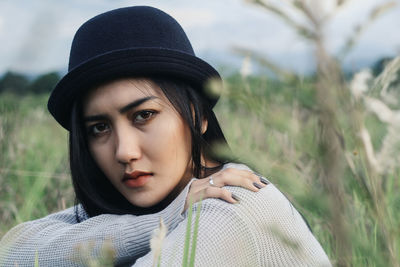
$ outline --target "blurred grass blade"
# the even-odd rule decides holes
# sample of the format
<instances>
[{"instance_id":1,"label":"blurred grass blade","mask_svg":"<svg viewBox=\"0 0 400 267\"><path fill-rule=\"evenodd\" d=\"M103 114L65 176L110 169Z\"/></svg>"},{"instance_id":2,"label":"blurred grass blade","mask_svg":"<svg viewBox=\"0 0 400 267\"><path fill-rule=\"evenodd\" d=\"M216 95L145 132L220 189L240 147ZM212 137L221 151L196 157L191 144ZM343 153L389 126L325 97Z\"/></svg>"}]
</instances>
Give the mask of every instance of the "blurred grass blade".
<instances>
[{"instance_id":1,"label":"blurred grass blade","mask_svg":"<svg viewBox=\"0 0 400 267\"><path fill-rule=\"evenodd\" d=\"M35 260L34 267L39 267L39 265L38 252L36 249L35 256Z\"/></svg>"},{"instance_id":2,"label":"blurred grass blade","mask_svg":"<svg viewBox=\"0 0 400 267\"><path fill-rule=\"evenodd\" d=\"M154 257L153 260L153 266L159 266L161 262L161 254L162 250L163 242L167 234L167 228L165 224L162 219L163 218L160 218L159 225L159 227L153 231L152 237L150 241L150 248L152 252Z\"/></svg>"},{"instance_id":3,"label":"blurred grass blade","mask_svg":"<svg viewBox=\"0 0 400 267\"><path fill-rule=\"evenodd\" d=\"M194 227L192 240L191 251L189 262L189 267L194 267L196 250L197 244L198 230L199 226L200 214L202 203L202 199L200 199L200 201L197 207Z\"/></svg>"},{"instance_id":4,"label":"blurred grass blade","mask_svg":"<svg viewBox=\"0 0 400 267\"><path fill-rule=\"evenodd\" d=\"M398 4L394 1L390 1L376 6L371 12L366 21L358 25L354 28L353 32L347 40L344 45L339 54L339 58L344 58L351 50L355 45L360 38L361 36L372 23L384 14L391 9L392 9Z\"/></svg>"},{"instance_id":5,"label":"blurred grass blade","mask_svg":"<svg viewBox=\"0 0 400 267\"><path fill-rule=\"evenodd\" d=\"M256 61L259 65L264 67L271 71L278 76L279 79L284 80L292 80L296 78L297 77L294 73L279 67L278 65L274 63L266 57L266 56L246 48L238 47L233 47L233 52L234 52L243 56L250 56L252 60Z\"/></svg>"},{"instance_id":6,"label":"blurred grass blade","mask_svg":"<svg viewBox=\"0 0 400 267\"><path fill-rule=\"evenodd\" d=\"M305 38L310 39L312 40L316 38L315 34L312 29L309 28L303 25L302 25L294 20L289 16L281 9L276 6L277 5L270 4L265 1L261 0L246 0L246 2L255 4L272 13L276 15L281 18L284 22L297 31L297 33Z\"/></svg>"},{"instance_id":7,"label":"blurred grass blade","mask_svg":"<svg viewBox=\"0 0 400 267\"><path fill-rule=\"evenodd\" d=\"M192 216L192 212L193 202L190 198L189 201L188 215L187 224L185 238L184 249L182 265L183 267L187 267L188 265L189 252L191 235L191 230Z\"/></svg>"}]
</instances>

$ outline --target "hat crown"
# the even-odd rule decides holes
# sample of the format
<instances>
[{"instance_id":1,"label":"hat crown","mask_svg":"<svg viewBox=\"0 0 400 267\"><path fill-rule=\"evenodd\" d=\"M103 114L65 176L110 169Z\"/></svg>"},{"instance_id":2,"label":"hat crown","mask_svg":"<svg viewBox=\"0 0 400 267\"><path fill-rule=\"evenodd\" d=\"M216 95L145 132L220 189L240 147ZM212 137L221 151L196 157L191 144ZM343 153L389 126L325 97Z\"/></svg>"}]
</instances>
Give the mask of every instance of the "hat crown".
<instances>
[{"instance_id":1,"label":"hat crown","mask_svg":"<svg viewBox=\"0 0 400 267\"><path fill-rule=\"evenodd\" d=\"M82 25L76 33L72 43L68 70L70 71L78 66L95 57L119 50L153 48L173 50L189 54L195 56L192 46L183 29L174 18L162 11L153 7L143 6L134 6L113 10L99 15L91 19Z\"/></svg>"},{"instance_id":2,"label":"hat crown","mask_svg":"<svg viewBox=\"0 0 400 267\"><path fill-rule=\"evenodd\" d=\"M126 77L162 77L166 79L178 79L188 84L199 93L203 101L212 108L218 100L218 95L209 95L206 89L206 83L211 79L220 79L218 72L209 64L196 56L190 43L183 29L173 17L158 9L146 6L137 6L117 9L96 16L84 23L75 34L71 47L68 72L57 84L51 94L48 103L48 109L57 121L66 129L71 130L71 123L72 107L90 88L108 81Z\"/></svg>"}]
</instances>

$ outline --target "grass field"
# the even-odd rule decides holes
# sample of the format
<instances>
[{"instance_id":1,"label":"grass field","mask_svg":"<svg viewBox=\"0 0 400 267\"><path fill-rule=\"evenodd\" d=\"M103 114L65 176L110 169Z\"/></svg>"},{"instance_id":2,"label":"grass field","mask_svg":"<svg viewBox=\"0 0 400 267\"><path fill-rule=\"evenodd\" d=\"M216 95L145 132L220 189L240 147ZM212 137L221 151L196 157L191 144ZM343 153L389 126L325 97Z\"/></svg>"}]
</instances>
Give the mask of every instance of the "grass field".
<instances>
[{"instance_id":1,"label":"grass field","mask_svg":"<svg viewBox=\"0 0 400 267\"><path fill-rule=\"evenodd\" d=\"M0 149L1 153L0 166L0 222L0 236L12 226L23 221L41 217L51 212L73 204L73 193L69 176L67 146L67 134L50 116L46 109L47 95L39 95L18 96L10 94L1 94L0 99Z\"/></svg>"},{"instance_id":2,"label":"grass field","mask_svg":"<svg viewBox=\"0 0 400 267\"><path fill-rule=\"evenodd\" d=\"M388 140L395 126L368 110L365 103L350 95L350 104L338 103L340 110L337 114L337 130L342 139L340 156L342 169L334 180L335 186L324 180L322 172L332 164L324 159L324 148L321 144L320 112L316 104L315 78L277 81L263 77L244 77L238 74L229 78L222 92L222 98L215 109L232 150L231 156L251 166L266 176L283 191L308 220L316 236L335 265L360 266L398 266L400 251L400 193L399 176L400 164L396 156L400 148L398 140ZM0 237L13 226L23 221L35 219L73 204L74 198L68 170L67 133L50 116L46 109L47 95L17 96L3 93L0 97L0 200ZM366 141L356 129L363 129L367 131L376 162L390 163L383 169L376 169L371 163ZM385 152L388 141L392 150Z\"/></svg>"}]
</instances>

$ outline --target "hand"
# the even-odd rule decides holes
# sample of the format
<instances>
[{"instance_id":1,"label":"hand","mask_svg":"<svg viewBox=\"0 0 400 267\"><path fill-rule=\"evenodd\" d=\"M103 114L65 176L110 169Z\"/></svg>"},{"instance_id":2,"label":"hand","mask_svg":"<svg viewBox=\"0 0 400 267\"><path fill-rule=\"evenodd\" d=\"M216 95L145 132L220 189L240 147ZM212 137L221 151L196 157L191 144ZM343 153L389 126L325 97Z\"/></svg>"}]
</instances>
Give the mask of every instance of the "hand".
<instances>
[{"instance_id":1,"label":"hand","mask_svg":"<svg viewBox=\"0 0 400 267\"><path fill-rule=\"evenodd\" d=\"M250 171L246 170L241 170L234 168L227 168L204 178L193 181L189 189L188 195L186 201L184 211L189 207L189 199L194 203L200 201L200 199L213 198L219 198L224 200L230 203L236 203L240 200L227 189L221 187L228 185L233 186L239 186L250 190L256 192L260 189L266 186L269 182L264 178L260 178L260 176ZM210 182L211 179L213 182L213 186Z\"/></svg>"}]
</instances>

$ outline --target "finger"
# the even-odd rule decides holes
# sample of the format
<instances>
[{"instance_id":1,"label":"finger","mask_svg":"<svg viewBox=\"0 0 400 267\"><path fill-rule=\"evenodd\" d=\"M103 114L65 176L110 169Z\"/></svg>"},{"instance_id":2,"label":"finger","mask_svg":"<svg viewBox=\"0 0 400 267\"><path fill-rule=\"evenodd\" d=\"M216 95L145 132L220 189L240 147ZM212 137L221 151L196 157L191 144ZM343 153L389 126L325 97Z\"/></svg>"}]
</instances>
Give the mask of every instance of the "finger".
<instances>
[{"instance_id":1,"label":"finger","mask_svg":"<svg viewBox=\"0 0 400 267\"><path fill-rule=\"evenodd\" d=\"M239 198L226 189L225 188L211 187L206 187L205 189L200 192L199 192L197 197L198 199L213 198L217 198L222 199L230 203L237 203L239 200Z\"/></svg>"},{"instance_id":2,"label":"finger","mask_svg":"<svg viewBox=\"0 0 400 267\"><path fill-rule=\"evenodd\" d=\"M231 168L221 171L218 175L214 175L214 183L219 186L230 185L243 187L252 191L256 192L260 189L266 186L266 184L262 183L259 176L251 171L234 169L235 168Z\"/></svg>"},{"instance_id":3,"label":"finger","mask_svg":"<svg viewBox=\"0 0 400 267\"><path fill-rule=\"evenodd\" d=\"M268 184L269 184L268 180L265 179L265 178L258 174L254 172L245 170L241 170L246 174L243 175L247 175L248 179L252 180L253 181L253 185L257 188L260 189L264 187Z\"/></svg>"},{"instance_id":4,"label":"finger","mask_svg":"<svg viewBox=\"0 0 400 267\"><path fill-rule=\"evenodd\" d=\"M195 203L208 198L218 198L227 201L228 203L235 204L239 202L240 198L226 189L225 188L211 187L207 187L202 190L196 193L190 195L189 197L189 194L186 203L185 201L184 211L186 211L189 207L189 206L194 204Z\"/></svg>"},{"instance_id":5,"label":"finger","mask_svg":"<svg viewBox=\"0 0 400 267\"><path fill-rule=\"evenodd\" d=\"M251 171L247 170L242 170L233 168L229 168L222 171L221 170L221 175L225 180L225 181L229 181L229 178L234 177L232 176L237 176L250 179L251 181L259 183L260 182L259 175ZM227 178L228 180L226 180Z\"/></svg>"},{"instance_id":6,"label":"finger","mask_svg":"<svg viewBox=\"0 0 400 267\"><path fill-rule=\"evenodd\" d=\"M235 186L239 186L250 190L256 192L260 189L266 186L266 184L260 181L260 176L250 171L246 170L241 170L234 168L228 168L213 174L214 175L201 179L196 180L192 182L189 192L189 195L193 194L194 195L202 191L207 187L222 187L226 185ZM213 177L214 185L211 185L209 182L211 176Z\"/></svg>"},{"instance_id":7,"label":"finger","mask_svg":"<svg viewBox=\"0 0 400 267\"><path fill-rule=\"evenodd\" d=\"M252 172L257 176L258 176L259 179L261 183L265 184L263 185L268 185L270 183L269 180L262 176L262 175L255 172Z\"/></svg>"},{"instance_id":8,"label":"finger","mask_svg":"<svg viewBox=\"0 0 400 267\"><path fill-rule=\"evenodd\" d=\"M198 193L204 189L209 186L212 186L209 183L209 179L208 177L206 178L200 179L193 181L190 187L188 195L189 194L193 194L193 195Z\"/></svg>"},{"instance_id":9,"label":"finger","mask_svg":"<svg viewBox=\"0 0 400 267\"><path fill-rule=\"evenodd\" d=\"M200 179L193 181L191 185L190 192L194 194L203 191L205 188L210 187L222 187L226 184L220 182L218 183L215 182L214 178L212 178L213 180L213 184L211 184L210 179L211 181L211 177L218 177L219 174L217 173L215 174L214 174L205 178Z\"/></svg>"},{"instance_id":10,"label":"finger","mask_svg":"<svg viewBox=\"0 0 400 267\"><path fill-rule=\"evenodd\" d=\"M251 180L249 180L249 175L253 174L247 171L245 172L238 170L238 172L234 169L226 170L225 169L222 176L221 173L216 173L214 177L220 177L221 181L217 184L213 186L209 183L209 177L203 179L199 179L192 182L190 186L187 198L185 203L184 210L185 210L189 207L190 203L196 203L202 199L211 198L219 198L224 200L230 203L237 203L240 199L226 189L218 188L226 185L241 186L249 189L253 191L258 191L258 188L253 185ZM233 175L234 179L230 179L226 182L223 181L224 177L228 177ZM251 177L254 181L254 177L250 176ZM226 175L227 173L230 175Z\"/></svg>"}]
</instances>

